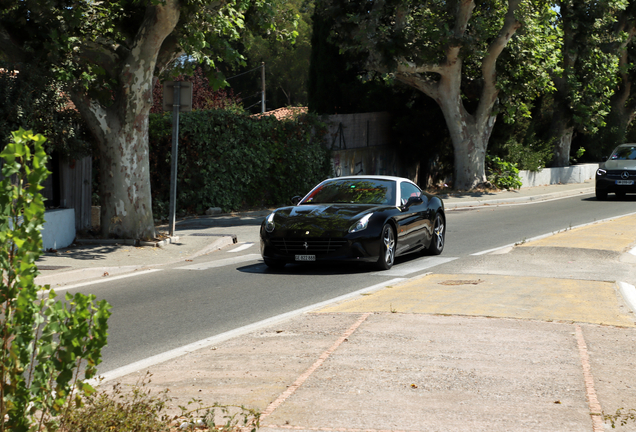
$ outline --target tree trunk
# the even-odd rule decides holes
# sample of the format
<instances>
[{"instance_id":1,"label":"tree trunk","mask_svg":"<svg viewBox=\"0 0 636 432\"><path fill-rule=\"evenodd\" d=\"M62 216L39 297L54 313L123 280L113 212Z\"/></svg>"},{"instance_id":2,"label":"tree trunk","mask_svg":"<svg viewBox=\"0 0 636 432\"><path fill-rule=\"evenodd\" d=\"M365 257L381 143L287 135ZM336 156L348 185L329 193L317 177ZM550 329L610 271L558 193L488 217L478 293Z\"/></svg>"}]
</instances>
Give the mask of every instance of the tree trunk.
<instances>
[{"instance_id":1,"label":"tree trunk","mask_svg":"<svg viewBox=\"0 0 636 432\"><path fill-rule=\"evenodd\" d=\"M443 76L440 82L437 102L442 110L452 140L454 151L454 190L470 190L486 182L485 165L485 160L488 142L494 126L496 117L491 115L485 116L479 120L479 116L468 113L462 103L460 86L461 78L460 65L457 72Z\"/></svg>"},{"instance_id":2,"label":"tree trunk","mask_svg":"<svg viewBox=\"0 0 636 432\"><path fill-rule=\"evenodd\" d=\"M135 123L127 122L121 124L111 116L106 118L106 123L109 127L104 141L100 147L100 185L102 236L107 237L142 239L148 239L155 236L150 186L149 165L148 134L148 115L142 116Z\"/></svg>"},{"instance_id":3,"label":"tree trunk","mask_svg":"<svg viewBox=\"0 0 636 432\"><path fill-rule=\"evenodd\" d=\"M567 107L560 103L556 103L551 128L552 134L550 135L556 139L554 153L553 166L558 167L567 167L570 163L570 151L574 128L568 114L569 110Z\"/></svg>"},{"instance_id":4,"label":"tree trunk","mask_svg":"<svg viewBox=\"0 0 636 432\"><path fill-rule=\"evenodd\" d=\"M558 135L558 139L555 146L554 165L556 167L566 167L570 165L570 154L571 144L573 136L573 127L570 126L563 129L560 135Z\"/></svg>"},{"instance_id":5,"label":"tree trunk","mask_svg":"<svg viewBox=\"0 0 636 432\"><path fill-rule=\"evenodd\" d=\"M162 5L148 7L144 21L138 32L133 46L127 53L118 74L118 84L113 91L112 105L105 106L83 94L71 92L71 96L98 143L100 163L101 236L134 239L147 239L155 236L150 187L148 131L150 109L152 105L153 78L158 54L165 39L173 30L179 18L179 4L177 0L168 0Z\"/></svg>"}]
</instances>

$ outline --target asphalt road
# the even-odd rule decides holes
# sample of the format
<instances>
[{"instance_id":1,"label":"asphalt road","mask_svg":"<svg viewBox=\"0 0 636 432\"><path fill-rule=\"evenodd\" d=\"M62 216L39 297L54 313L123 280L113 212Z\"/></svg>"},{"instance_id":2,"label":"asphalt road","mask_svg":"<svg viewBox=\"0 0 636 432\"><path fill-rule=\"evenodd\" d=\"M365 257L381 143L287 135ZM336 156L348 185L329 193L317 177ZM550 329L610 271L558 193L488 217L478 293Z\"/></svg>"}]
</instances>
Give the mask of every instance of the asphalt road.
<instances>
[{"instance_id":1,"label":"asphalt road","mask_svg":"<svg viewBox=\"0 0 636 432\"><path fill-rule=\"evenodd\" d=\"M345 265L315 267L288 265L283 272L272 272L261 262L258 247L258 225L240 226L238 237L239 245L198 258L192 262L173 265L145 275L77 289L85 293L92 292L113 305L113 314L109 322L109 343L104 352L100 373L104 373L136 361L228 331L396 278L410 278L428 271L435 271L435 266L443 264L445 272L461 266L462 260L474 254L568 228L636 211L636 200L598 202L590 195L533 204L502 206L449 211L447 215L447 243L442 257L434 258L417 255L398 259L390 272L378 272L372 267ZM243 242L254 242L253 246L232 253Z\"/></svg>"}]
</instances>

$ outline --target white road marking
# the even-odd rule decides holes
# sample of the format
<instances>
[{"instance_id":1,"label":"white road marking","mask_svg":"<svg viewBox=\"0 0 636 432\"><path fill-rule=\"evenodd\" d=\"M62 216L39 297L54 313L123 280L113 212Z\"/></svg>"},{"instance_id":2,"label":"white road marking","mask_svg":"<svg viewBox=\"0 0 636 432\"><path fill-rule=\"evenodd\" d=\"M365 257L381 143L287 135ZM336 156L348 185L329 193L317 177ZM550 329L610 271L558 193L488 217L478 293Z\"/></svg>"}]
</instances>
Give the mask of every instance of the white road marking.
<instances>
[{"instance_id":1,"label":"white road marking","mask_svg":"<svg viewBox=\"0 0 636 432\"><path fill-rule=\"evenodd\" d=\"M97 284L114 281L115 280L143 275L163 270L161 269L151 269L149 270L139 271L126 274L118 276L108 277L104 277L103 279L93 280L67 286L51 287L55 292L59 292L68 290L84 286ZM47 290L43 292L48 292Z\"/></svg>"},{"instance_id":2,"label":"white road marking","mask_svg":"<svg viewBox=\"0 0 636 432\"><path fill-rule=\"evenodd\" d=\"M457 257L430 257L425 259L421 259L413 262L398 265L389 270L376 272L372 274L379 276L395 276L404 277L412 273L417 272L458 259Z\"/></svg>"},{"instance_id":3,"label":"white road marking","mask_svg":"<svg viewBox=\"0 0 636 432\"><path fill-rule=\"evenodd\" d=\"M257 260L261 260L262 258L260 254L248 254L242 256L213 261L205 262L186 266L178 267L175 269L190 270L204 270L221 267L234 264L250 261Z\"/></svg>"},{"instance_id":4,"label":"white road marking","mask_svg":"<svg viewBox=\"0 0 636 432\"><path fill-rule=\"evenodd\" d=\"M233 249L228 251L230 253L234 253L242 251L247 249L253 246L255 244L252 242L248 243L245 243Z\"/></svg>"},{"instance_id":5,"label":"white road marking","mask_svg":"<svg viewBox=\"0 0 636 432\"><path fill-rule=\"evenodd\" d=\"M634 248L630 250L629 253L633 255L636 255L636 248Z\"/></svg>"},{"instance_id":6,"label":"white road marking","mask_svg":"<svg viewBox=\"0 0 636 432\"><path fill-rule=\"evenodd\" d=\"M395 278L388 281L373 285L341 296L279 315L195 342L127 365L99 375L104 378L104 382L116 379L131 373L146 369L157 364L170 360L199 349L214 346L222 342L292 318L301 314L325 307L331 304L357 297L363 294L371 293L396 284L405 280L404 278ZM97 380L93 379L88 381L93 385L98 385Z\"/></svg>"}]
</instances>

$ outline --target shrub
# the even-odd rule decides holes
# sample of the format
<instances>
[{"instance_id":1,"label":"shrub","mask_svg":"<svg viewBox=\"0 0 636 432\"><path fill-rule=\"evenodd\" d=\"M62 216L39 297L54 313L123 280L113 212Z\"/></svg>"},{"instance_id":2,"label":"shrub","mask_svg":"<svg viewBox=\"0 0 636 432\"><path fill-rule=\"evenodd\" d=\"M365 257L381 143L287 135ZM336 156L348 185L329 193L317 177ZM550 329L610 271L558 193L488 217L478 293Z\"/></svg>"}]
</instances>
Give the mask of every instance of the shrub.
<instances>
[{"instance_id":1,"label":"shrub","mask_svg":"<svg viewBox=\"0 0 636 432\"><path fill-rule=\"evenodd\" d=\"M291 120L277 120L274 116L256 117L223 110L200 110L180 115L180 127L177 196L177 207L181 213L202 214L208 207L219 207L226 211L233 211L252 207L275 206L285 203L293 196L305 193L318 182L331 175L331 166L329 152L321 143L325 128L316 115L303 115ZM171 147L171 114L150 115L150 144L151 188L153 196L153 213L158 217L167 215L165 203L169 200L170 161Z\"/></svg>"},{"instance_id":2,"label":"shrub","mask_svg":"<svg viewBox=\"0 0 636 432\"><path fill-rule=\"evenodd\" d=\"M13 139L0 154L4 161L0 186L0 258L0 342L0 432L9 431L16 432L41 430L55 426L58 415L72 402L79 403L81 396L95 391L84 380L96 375L96 367L101 361L101 350L106 343L109 306L104 300L95 304L95 296L75 295L66 294L65 302L55 300L56 294L51 290L47 293L33 281L38 272L35 264L42 251L41 231L44 221L44 204L40 184L49 174L45 166L47 157L43 147L44 137L22 129L13 133ZM80 373L83 359L86 363L82 380Z\"/></svg>"},{"instance_id":3,"label":"shrub","mask_svg":"<svg viewBox=\"0 0 636 432\"><path fill-rule=\"evenodd\" d=\"M534 172L540 171L552 160L554 151L554 146L552 142L546 142L540 141L531 136L526 145L520 143L513 139L506 142L503 146L505 160L516 165L519 170L528 170Z\"/></svg>"},{"instance_id":4,"label":"shrub","mask_svg":"<svg viewBox=\"0 0 636 432\"><path fill-rule=\"evenodd\" d=\"M488 181L498 188L503 189L516 189L521 188L522 184L516 164L502 160L498 157L493 157L487 156L486 160L488 169L488 176L487 174Z\"/></svg>"},{"instance_id":5,"label":"shrub","mask_svg":"<svg viewBox=\"0 0 636 432\"><path fill-rule=\"evenodd\" d=\"M167 406L172 400L168 395L168 389L156 395L145 388L150 381L151 374L147 374L134 384L130 392L125 392L120 383L113 384L111 391L103 390L87 396L81 408L69 410L65 415L63 431L74 432L107 432L116 431L139 432L168 432L178 426L180 430L194 430L202 427L220 432L255 431L259 426L260 413L243 407L214 404L209 407L203 407L200 400L192 400L185 406L179 406L180 414L171 416L165 413ZM192 405L198 406L191 410Z\"/></svg>"}]
</instances>

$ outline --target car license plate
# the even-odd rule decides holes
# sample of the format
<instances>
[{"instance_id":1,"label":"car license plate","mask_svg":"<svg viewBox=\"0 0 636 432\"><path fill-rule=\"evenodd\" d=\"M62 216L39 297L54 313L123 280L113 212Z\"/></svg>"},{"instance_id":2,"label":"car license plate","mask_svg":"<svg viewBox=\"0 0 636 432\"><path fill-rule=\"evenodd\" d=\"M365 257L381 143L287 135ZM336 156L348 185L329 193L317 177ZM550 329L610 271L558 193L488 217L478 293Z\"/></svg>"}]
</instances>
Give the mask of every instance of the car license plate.
<instances>
[{"instance_id":1,"label":"car license plate","mask_svg":"<svg viewBox=\"0 0 636 432\"><path fill-rule=\"evenodd\" d=\"M314 255L295 255L295 261L314 261L316 260L316 256Z\"/></svg>"},{"instance_id":2,"label":"car license plate","mask_svg":"<svg viewBox=\"0 0 636 432\"><path fill-rule=\"evenodd\" d=\"M618 185L632 185L634 184L634 180L616 180L615 184Z\"/></svg>"}]
</instances>

